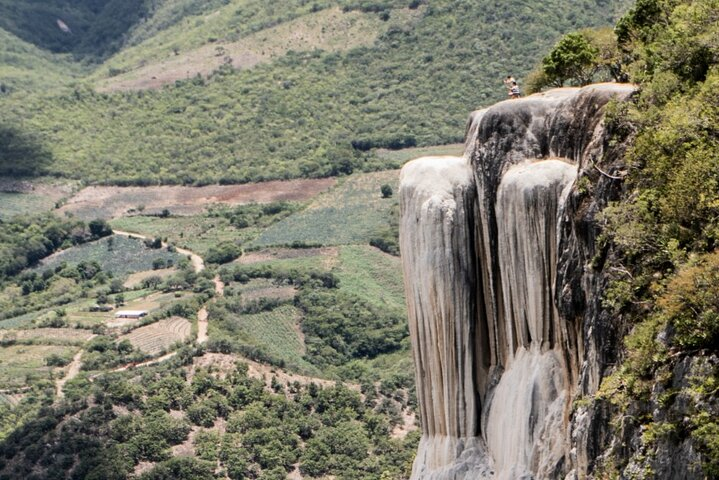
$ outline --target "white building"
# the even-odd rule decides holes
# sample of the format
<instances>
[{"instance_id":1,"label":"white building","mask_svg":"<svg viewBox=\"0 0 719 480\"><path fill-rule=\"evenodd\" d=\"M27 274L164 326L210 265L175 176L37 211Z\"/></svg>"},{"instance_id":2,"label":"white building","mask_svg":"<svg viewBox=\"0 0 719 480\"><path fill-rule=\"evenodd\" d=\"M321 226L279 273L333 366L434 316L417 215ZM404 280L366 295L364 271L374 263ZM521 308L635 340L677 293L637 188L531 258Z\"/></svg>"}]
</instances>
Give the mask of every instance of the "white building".
<instances>
[{"instance_id":1,"label":"white building","mask_svg":"<svg viewBox=\"0 0 719 480\"><path fill-rule=\"evenodd\" d=\"M143 310L131 311L127 310L125 311L120 311L116 312L115 317L116 318L135 319L139 319L149 314L147 311Z\"/></svg>"}]
</instances>

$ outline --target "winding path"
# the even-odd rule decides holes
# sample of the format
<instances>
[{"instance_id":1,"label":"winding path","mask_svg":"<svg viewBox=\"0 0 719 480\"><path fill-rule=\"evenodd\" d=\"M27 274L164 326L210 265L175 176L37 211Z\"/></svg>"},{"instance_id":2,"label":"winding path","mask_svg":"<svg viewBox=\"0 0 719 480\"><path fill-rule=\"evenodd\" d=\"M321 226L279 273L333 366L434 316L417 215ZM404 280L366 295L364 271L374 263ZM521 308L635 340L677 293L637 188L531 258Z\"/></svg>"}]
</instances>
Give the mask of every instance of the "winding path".
<instances>
[{"instance_id":1,"label":"winding path","mask_svg":"<svg viewBox=\"0 0 719 480\"><path fill-rule=\"evenodd\" d=\"M63 388L66 383L76 377L80 371L82 363L82 357L84 350L80 349L74 356L72 360L68 365L68 369L63 377L56 380L55 384L56 398L58 401L64 398L64 393ZM89 341L98 336L94 334L86 340Z\"/></svg>"},{"instance_id":2,"label":"winding path","mask_svg":"<svg viewBox=\"0 0 719 480\"><path fill-rule=\"evenodd\" d=\"M81 369L84 350L80 350L75 355L70 363L65 375L61 378L57 379L55 383L56 401L62 400L65 396L63 389L64 385L78 375ZM205 305L197 312L198 328L198 332L196 341L198 345L206 343L208 338L208 312ZM157 358L136 364L129 364L116 368L111 372L119 372L128 370L132 367L136 368L158 364L175 356L178 352L174 351ZM175 247L179 254L187 256L190 260L196 273L199 273L205 270L205 263L201 256L189 250ZM225 285L217 274L213 279L216 296L223 296ZM113 230L113 234L145 240L149 238L145 235L119 230ZM162 241L162 247L167 248L168 244ZM88 341L97 336L92 334Z\"/></svg>"},{"instance_id":3,"label":"winding path","mask_svg":"<svg viewBox=\"0 0 719 480\"><path fill-rule=\"evenodd\" d=\"M189 250L177 247L174 247L179 254L184 255L189 257L194 269L196 273L202 272L205 268L204 260L200 256L193 252ZM136 233L118 230L113 230L113 234L118 235L145 240L149 238L148 236ZM166 249L169 245L166 242L162 242L162 247Z\"/></svg>"}]
</instances>

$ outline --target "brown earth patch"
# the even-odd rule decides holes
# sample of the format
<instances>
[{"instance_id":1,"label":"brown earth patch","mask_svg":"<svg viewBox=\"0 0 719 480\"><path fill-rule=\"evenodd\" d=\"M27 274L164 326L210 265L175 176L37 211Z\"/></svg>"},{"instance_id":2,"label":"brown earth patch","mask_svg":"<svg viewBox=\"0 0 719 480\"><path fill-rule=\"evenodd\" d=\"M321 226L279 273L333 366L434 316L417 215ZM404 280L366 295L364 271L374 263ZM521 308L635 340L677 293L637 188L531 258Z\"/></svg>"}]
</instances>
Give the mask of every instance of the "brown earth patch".
<instances>
[{"instance_id":1,"label":"brown earth patch","mask_svg":"<svg viewBox=\"0 0 719 480\"><path fill-rule=\"evenodd\" d=\"M151 89L200 75L207 76L225 64L237 69L249 69L282 57L290 51L312 51L316 49L341 52L361 46L371 46L383 32L396 25L411 25L422 15L423 9L409 9L395 10L389 22L383 22L375 15L357 11L343 12L338 6L310 14L260 31L233 42L223 41L210 43L188 51L169 54L161 59L149 60L150 64L144 65L147 59L128 72L98 81L97 90L103 92Z\"/></svg>"},{"instance_id":2,"label":"brown earth patch","mask_svg":"<svg viewBox=\"0 0 719 480\"><path fill-rule=\"evenodd\" d=\"M79 218L87 220L97 218L109 219L119 217L143 207L142 214L157 214L167 208L172 214L191 215L201 213L209 206L215 204L238 205L252 203L269 203L279 201L302 201L307 200L335 185L336 178L302 179L284 181L274 181L233 185L212 185L200 187L173 186L135 187L92 186L84 189L70 199L58 212L61 214L70 213Z\"/></svg>"},{"instance_id":3,"label":"brown earth patch","mask_svg":"<svg viewBox=\"0 0 719 480\"><path fill-rule=\"evenodd\" d=\"M263 298L283 300L293 299L297 292L296 288L292 286L278 286L276 287L268 287L249 291L242 294L242 301L245 303Z\"/></svg>"},{"instance_id":4,"label":"brown earth patch","mask_svg":"<svg viewBox=\"0 0 719 480\"><path fill-rule=\"evenodd\" d=\"M41 341L47 339L50 343L59 342L68 342L72 343L77 342L84 342L88 340L93 336L92 332L86 330L65 328L36 328L38 329L20 330L10 330L0 333L0 340L5 341L13 340L22 341Z\"/></svg>"},{"instance_id":5,"label":"brown earth patch","mask_svg":"<svg viewBox=\"0 0 719 480\"><path fill-rule=\"evenodd\" d=\"M302 385L306 385L313 383L323 387L327 387L334 386L337 382L330 380L296 374L284 371L278 368L266 365L244 358L238 355L215 353L207 353L202 356L195 358L188 377L190 382L197 368L206 368L218 373L220 378L224 378L227 374L235 370L235 364L239 361L248 365L248 377L259 379L264 381L268 390L271 391L271 382L273 375L282 384L292 383L296 381ZM357 391L360 391L360 385L345 383L347 387Z\"/></svg>"},{"instance_id":6,"label":"brown earth patch","mask_svg":"<svg viewBox=\"0 0 719 480\"><path fill-rule=\"evenodd\" d=\"M244 264L251 264L264 262L274 260L313 257L318 256L336 258L339 252L338 247L322 247L318 248L300 248L296 249L286 248L273 248L250 252L243 254L237 261L237 263Z\"/></svg>"},{"instance_id":7,"label":"brown earth patch","mask_svg":"<svg viewBox=\"0 0 719 480\"><path fill-rule=\"evenodd\" d=\"M167 268L165 269L161 269L138 272L129 275L127 279L123 285L125 288L132 289L136 287L141 285L143 281L147 279L155 276L159 277L163 279L172 275L178 271L174 268Z\"/></svg>"}]
</instances>

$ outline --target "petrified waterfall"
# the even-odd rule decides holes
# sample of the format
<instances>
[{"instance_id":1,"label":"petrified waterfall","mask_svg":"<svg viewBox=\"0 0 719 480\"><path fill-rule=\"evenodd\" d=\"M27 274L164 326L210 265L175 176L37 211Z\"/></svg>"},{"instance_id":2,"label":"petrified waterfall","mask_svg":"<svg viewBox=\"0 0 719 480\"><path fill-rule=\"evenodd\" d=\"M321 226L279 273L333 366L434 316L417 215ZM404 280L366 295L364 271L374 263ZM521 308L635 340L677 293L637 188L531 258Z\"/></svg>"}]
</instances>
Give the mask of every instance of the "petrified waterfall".
<instances>
[{"instance_id":1,"label":"petrified waterfall","mask_svg":"<svg viewBox=\"0 0 719 480\"><path fill-rule=\"evenodd\" d=\"M605 153L607 142L603 119L605 106L612 97L625 98L633 92L632 86L607 84L578 89L559 89L520 100L505 101L470 116L465 157L431 157L414 160L403 167L400 183L401 213L400 239L423 436L413 470L414 479L561 478L568 474L581 477L587 462L570 416L572 397L579 391L596 390L599 360L582 307L591 301L592 280L583 268L593 247L577 231L582 228L570 199L579 174L593 169Z\"/></svg>"}]
</instances>

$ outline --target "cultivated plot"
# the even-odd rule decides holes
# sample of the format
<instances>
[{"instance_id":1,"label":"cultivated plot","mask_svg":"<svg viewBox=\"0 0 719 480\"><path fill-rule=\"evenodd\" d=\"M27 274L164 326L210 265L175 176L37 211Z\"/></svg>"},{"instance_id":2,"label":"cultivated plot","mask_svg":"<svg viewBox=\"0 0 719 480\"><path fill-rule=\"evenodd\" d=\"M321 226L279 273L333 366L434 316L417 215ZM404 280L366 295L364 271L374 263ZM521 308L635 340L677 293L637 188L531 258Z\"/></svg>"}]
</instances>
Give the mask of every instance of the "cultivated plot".
<instances>
[{"instance_id":1,"label":"cultivated plot","mask_svg":"<svg viewBox=\"0 0 719 480\"><path fill-rule=\"evenodd\" d=\"M151 270L154 263L160 261L164 263L176 264L183 258L180 254L162 249L156 249L148 248L142 240L118 235L114 235L106 238L61 251L43 260L37 268L41 270L52 269L64 263L76 265L82 262L97 261L103 271L112 273L116 277L123 277L134 272Z\"/></svg>"},{"instance_id":2,"label":"cultivated plot","mask_svg":"<svg viewBox=\"0 0 719 480\"><path fill-rule=\"evenodd\" d=\"M396 193L398 185L399 172L395 170L353 175L344 179L343 183L330 191L317 197L306 210L293 215L277 223L266 230L250 245L257 246L268 246L289 245L296 242L308 244L333 245L360 243L367 243L378 232L386 228L392 207L397 200L393 198L383 198L380 192L381 185L389 184Z\"/></svg>"},{"instance_id":3,"label":"cultivated plot","mask_svg":"<svg viewBox=\"0 0 719 480\"><path fill-rule=\"evenodd\" d=\"M187 340L191 336L192 323L186 319L179 317L171 317L136 329L129 333L120 337L118 341L128 340L132 343L133 347L149 355L156 355L169 349L173 344Z\"/></svg>"},{"instance_id":4,"label":"cultivated plot","mask_svg":"<svg viewBox=\"0 0 719 480\"><path fill-rule=\"evenodd\" d=\"M69 361L77 350L78 347L41 345L12 345L0 347L0 384L5 388L18 388L42 379L47 379L57 367L47 366L47 358L56 357Z\"/></svg>"}]
</instances>

